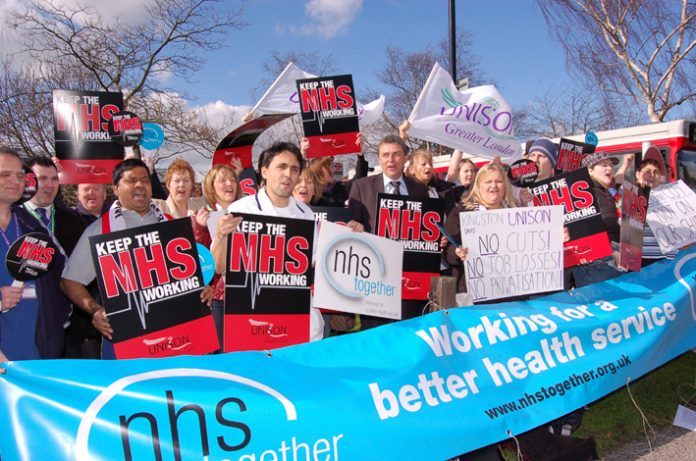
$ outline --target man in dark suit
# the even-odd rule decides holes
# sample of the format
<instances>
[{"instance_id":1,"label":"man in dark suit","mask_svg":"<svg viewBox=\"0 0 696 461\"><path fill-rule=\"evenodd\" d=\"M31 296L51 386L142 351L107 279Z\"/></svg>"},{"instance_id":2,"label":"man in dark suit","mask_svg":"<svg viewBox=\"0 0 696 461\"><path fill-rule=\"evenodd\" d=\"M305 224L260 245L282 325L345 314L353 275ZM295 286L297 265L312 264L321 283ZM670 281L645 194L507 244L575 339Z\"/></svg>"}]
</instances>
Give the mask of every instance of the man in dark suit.
<instances>
[{"instance_id":1,"label":"man in dark suit","mask_svg":"<svg viewBox=\"0 0 696 461\"><path fill-rule=\"evenodd\" d=\"M377 193L384 193L404 195L416 198L428 198L428 193L426 187L404 176L404 167L407 160L407 153L408 149L401 137L394 135L387 135L381 141L378 147L378 160L383 173L359 179L353 183L350 191L348 205L353 212L355 219L363 225L366 232L376 233L377 200ZM421 310L420 302L402 301L402 318L406 319L416 316ZM391 322L386 319L364 315L360 315L362 330L376 327Z\"/></svg>"},{"instance_id":2,"label":"man in dark suit","mask_svg":"<svg viewBox=\"0 0 696 461\"><path fill-rule=\"evenodd\" d=\"M67 208L56 200L60 188L58 171L56 166L49 158L35 157L30 160L27 166L35 173L37 180L37 191L30 201L26 202L23 206L41 225L46 233L52 236L54 241L65 258L69 257L76 245L86 225L75 211ZM66 345L65 358L98 358L98 346L96 342L96 332L91 324L91 319L80 318L80 309L73 309L71 324L66 331Z\"/></svg>"},{"instance_id":3,"label":"man in dark suit","mask_svg":"<svg viewBox=\"0 0 696 461\"><path fill-rule=\"evenodd\" d=\"M378 158L382 173L357 180L352 186L349 195L348 206L353 211L354 219L364 225L364 231L374 233L376 228L375 222L377 207L377 193L384 193L399 194L419 198L428 198L426 187L404 176L404 167L407 160L407 154L408 148L400 137L396 135L387 135L380 142L378 149Z\"/></svg>"}]
</instances>

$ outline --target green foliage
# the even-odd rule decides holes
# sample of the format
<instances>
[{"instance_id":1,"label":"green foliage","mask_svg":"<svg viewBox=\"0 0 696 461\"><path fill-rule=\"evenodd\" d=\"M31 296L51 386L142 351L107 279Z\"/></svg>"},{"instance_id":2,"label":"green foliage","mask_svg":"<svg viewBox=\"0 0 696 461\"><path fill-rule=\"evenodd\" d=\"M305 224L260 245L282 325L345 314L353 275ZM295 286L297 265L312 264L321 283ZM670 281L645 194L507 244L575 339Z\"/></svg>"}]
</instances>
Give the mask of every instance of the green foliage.
<instances>
[{"instance_id":1,"label":"green foliage","mask_svg":"<svg viewBox=\"0 0 696 461\"><path fill-rule=\"evenodd\" d=\"M629 385L631 395L653 428L671 425L678 405L686 405L686 399L692 399L690 405L696 405L696 362L696 354L690 351L635 381L631 381ZM614 449L628 443L645 438L642 416L632 401L626 386L606 397L589 405L589 410L584 413L581 427L573 435L581 438L594 437L597 444L597 451L601 456ZM515 452L508 449L503 452L506 461L516 461L517 457Z\"/></svg>"}]
</instances>

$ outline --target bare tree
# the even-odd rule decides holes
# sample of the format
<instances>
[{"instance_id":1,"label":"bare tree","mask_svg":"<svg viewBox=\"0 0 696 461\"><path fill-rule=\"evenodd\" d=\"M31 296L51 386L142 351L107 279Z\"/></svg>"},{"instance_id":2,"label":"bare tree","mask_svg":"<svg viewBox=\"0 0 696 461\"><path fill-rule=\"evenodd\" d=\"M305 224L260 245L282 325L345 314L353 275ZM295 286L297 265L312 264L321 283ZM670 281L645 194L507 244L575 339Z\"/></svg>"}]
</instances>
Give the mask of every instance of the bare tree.
<instances>
[{"instance_id":1,"label":"bare tree","mask_svg":"<svg viewBox=\"0 0 696 461\"><path fill-rule=\"evenodd\" d=\"M292 62L304 71L319 76L330 75L337 71L335 60L331 54L327 55L323 55L316 51L303 51L292 50L282 53L274 50L262 65L261 79L259 81L258 85L251 89L250 94L253 100L258 100L289 63Z\"/></svg>"},{"instance_id":2,"label":"bare tree","mask_svg":"<svg viewBox=\"0 0 696 461\"><path fill-rule=\"evenodd\" d=\"M241 9L234 9L221 0L150 0L141 5L143 12L139 19L125 18L120 14L107 19L94 7L54 0L32 0L26 10L10 12L8 22L19 44L19 56L13 61L5 59L0 80L0 139L22 148L30 155L51 153L53 149L53 131L51 95L53 89L99 90L124 93L124 105L141 111L145 106L141 103L166 90L162 82L171 74L187 79L203 64L204 52L223 47L226 34L245 25L241 20ZM184 124L193 137L205 131L205 126L191 127L195 119L191 118ZM164 115L153 114L154 108L149 106L146 113L154 119L164 120Z\"/></svg>"},{"instance_id":3,"label":"bare tree","mask_svg":"<svg viewBox=\"0 0 696 461\"><path fill-rule=\"evenodd\" d=\"M188 101L174 93L159 92L150 95L146 98L136 98L131 100L131 108L142 118L161 125L167 135L166 149L158 149L154 156L155 166L160 161L179 156L199 156L205 159L211 159L218 143L229 131L229 127L235 124L232 113L225 115L222 120L217 123L213 123L201 108L195 109L188 108Z\"/></svg>"},{"instance_id":4,"label":"bare tree","mask_svg":"<svg viewBox=\"0 0 696 461\"><path fill-rule=\"evenodd\" d=\"M548 137L553 138L581 134L591 130L595 131L606 130L635 124L640 121L640 115L624 106L620 106L618 101L612 100L604 97L599 93L593 93L581 88L572 89L548 89L540 96L535 97L524 109L515 111L515 125L516 135L522 139L535 139L541 137Z\"/></svg>"},{"instance_id":5,"label":"bare tree","mask_svg":"<svg viewBox=\"0 0 696 461\"><path fill-rule=\"evenodd\" d=\"M46 65L57 60L74 63L86 70L103 91L124 91L124 101L126 105L135 95L152 89L153 77L172 74L185 78L200 68L203 58L200 51L220 49L227 31L245 26L239 19L240 12L221 7L223 2L219 0L153 0L144 5L146 20L126 21L120 14L110 20L105 20L95 7L81 5L71 6L57 0L33 0L26 11L17 11L11 15L10 24L16 30L21 47L36 61Z\"/></svg>"},{"instance_id":6,"label":"bare tree","mask_svg":"<svg viewBox=\"0 0 696 461\"><path fill-rule=\"evenodd\" d=\"M429 45L419 51L407 51L399 47L389 46L385 51L386 65L378 74L378 78L389 90L387 94L387 109L392 125L396 128L401 121L407 118L415 104L420 93L435 62L439 63L444 68L449 68L449 46L447 40L443 40L435 46ZM468 77L472 86L486 79L479 67L479 59L471 49L471 36L464 31L457 36L457 75L463 78Z\"/></svg>"},{"instance_id":7,"label":"bare tree","mask_svg":"<svg viewBox=\"0 0 696 461\"><path fill-rule=\"evenodd\" d=\"M0 143L17 147L31 157L38 155L51 155L54 150L53 142L53 123L52 90L56 88L79 88L87 90L95 90L94 83L78 68L68 66L26 67L18 67L11 58L2 58L2 69L0 75Z\"/></svg>"},{"instance_id":8,"label":"bare tree","mask_svg":"<svg viewBox=\"0 0 696 461\"><path fill-rule=\"evenodd\" d=\"M591 79L602 94L626 98L644 107L650 120L654 122L663 121L669 113L685 102L693 104L696 93L696 84L692 77L696 69L696 61L692 52L696 46L696 30L694 26L696 7L686 0L679 2L672 0L537 0L546 21L565 48L569 66L574 74Z\"/></svg>"}]
</instances>

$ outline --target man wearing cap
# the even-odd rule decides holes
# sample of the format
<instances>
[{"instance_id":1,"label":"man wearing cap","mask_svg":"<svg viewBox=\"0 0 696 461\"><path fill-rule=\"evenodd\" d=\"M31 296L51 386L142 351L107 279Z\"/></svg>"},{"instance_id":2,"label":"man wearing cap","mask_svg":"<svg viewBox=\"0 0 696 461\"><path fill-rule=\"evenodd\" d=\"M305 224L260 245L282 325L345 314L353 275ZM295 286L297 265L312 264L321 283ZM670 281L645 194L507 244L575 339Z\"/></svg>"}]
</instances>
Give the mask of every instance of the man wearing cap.
<instances>
[{"instance_id":1,"label":"man wearing cap","mask_svg":"<svg viewBox=\"0 0 696 461\"><path fill-rule=\"evenodd\" d=\"M0 146L0 244L2 259L0 265L0 362L11 360L24 360L48 358L58 358L63 351L64 341L64 326L70 314L70 307L68 301L60 292L59 283L64 260L61 254L55 254L56 262L52 269L35 281L28 281L21 284L15 283L7 269L4 261L9 248L16 239L30 232L47 232L24 208L15 204L21 198L24 191L25 175L21 159L18 153L11 149Z\"/></svg>"},{"instance_id":2,"label":"man wearing cap","mask_svg":"<svg viewBox=\"0 0 696 461\"><path fill-rule=\"evenodd\" d=\"M663 183L666 176L666 170L663 158L659 150L654 147L650 147L643 155L643 159L636 167L635 174L638 184L642 187L648 187L653 188L657 187ZM642 262L641 266L645 267L664 258L673 259L679 251L674 250L665 254L662 253L656 238L649 225L644 224L644 230L642 250Z\"/></svg>"},{"instance_id":3,"label":"man wearing cap","mask_svg":"<svg viewBox=\"0 0 696 461\"><path fill-rule=\"evenodd\" d=\"M580 287L610 279L621 274L616 267L615 261L618 257L618 246L620 239L619 215L616 202L612 194L609 190L614 181L614 167L619 163L618 159L605 152L596 152L583 159L582 167L587 167L593 183L592 190L594 194L610 241L615 254L606 258L585 264L572 267L575 286Z\"/></svg>"},{"instance_id":4,"label":"man wearing cap","mask_svg":"<svg viewBox=\"0 0 696 461\"><path fill-rule=\"evenodd\" d=\"M539 182L553 177L556 173L555 168L558 158L558 147L550 140L546 138L540 138L534 142L528 151L526 158L535 162L538 168L538 175L535 182ZM521 206L527 206L533 201L533 197L528 188L522 188L519 192L519 201Z\"/></svg>"}]
</instances>

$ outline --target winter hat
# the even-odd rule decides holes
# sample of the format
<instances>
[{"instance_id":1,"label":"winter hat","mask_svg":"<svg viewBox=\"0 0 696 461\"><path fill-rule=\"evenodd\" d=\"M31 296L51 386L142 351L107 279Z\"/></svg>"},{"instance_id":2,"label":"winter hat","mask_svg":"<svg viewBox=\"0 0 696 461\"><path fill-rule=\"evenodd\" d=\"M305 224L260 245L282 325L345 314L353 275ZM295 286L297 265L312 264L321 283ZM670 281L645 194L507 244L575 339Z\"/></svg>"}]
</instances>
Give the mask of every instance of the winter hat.
<instances>
[{"instance_id":1,"label":"winter hat","mask_svg":"<svg viewBox=\"0 0 696 461\"><path fill-rule=\"evenodd\" d=\"M609 159L614 166L618 165L619 161L616 157L611 156L611 154L607 152L596 152L592 154L585 157L582 162L582 166L590 168L595 165L601 162L601 161Z\"/></svg>"},{"instance_id":2,"label":"winter hat","mask_svg":"<svg viewBox=\"0 0 696 461\"><path fill-rule=\"evenodd\" d=\"M536 151L540 152L548 158L551 162L555 169L557 163L558 157L558 147L550 139L544 138L540 138L533 142L527 153L527 156Z\"/></svg>"}]
</instances>

